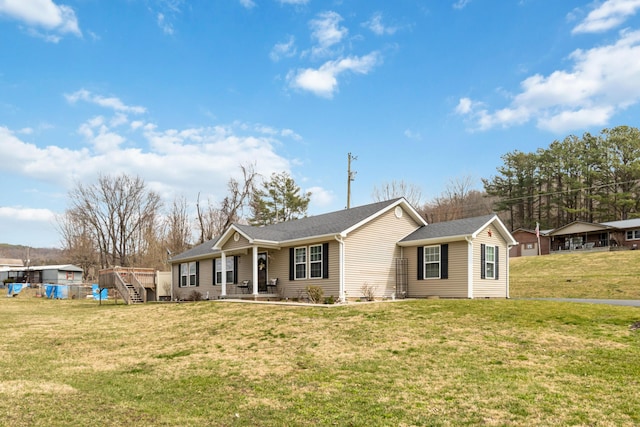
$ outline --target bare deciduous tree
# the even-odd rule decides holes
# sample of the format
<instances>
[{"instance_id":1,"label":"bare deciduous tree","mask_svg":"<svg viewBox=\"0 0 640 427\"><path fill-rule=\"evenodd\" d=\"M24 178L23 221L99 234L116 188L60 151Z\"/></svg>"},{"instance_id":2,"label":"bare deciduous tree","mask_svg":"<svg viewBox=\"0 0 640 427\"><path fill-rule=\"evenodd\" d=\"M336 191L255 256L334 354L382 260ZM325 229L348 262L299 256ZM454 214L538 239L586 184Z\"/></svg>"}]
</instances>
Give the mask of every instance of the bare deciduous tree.
<instances>
[{"instance_id":1,"label":"bare deciduous tree","mask_svg":"<svg viewBox=\"0 0 640 427\"><path fill-rule=\"evenodd\" d=\"M82 220L82 216L72 209L69 209L64 214L57 217L57 227L62 239L62 245L64 252L65 259L69 262L83 269L83 282L88 282L97 278L97 270L99 266L99 255L88 223Z\"/></svg>"},{"instance_id":2,"label":"bare deciduous tree","mask_svg":"<svg viewBox=\"0 0 640 427\"><path fill-rule=\"evenodd\" d=\"M457 178L451 179L440 196L435 197L432 201L426 203L422 209L424 217L431 223L447 221L488 214L492 212L491 203L486 197L486 193L473 189L474 180L469 175Z\"/></svg>"},{"instance_id":3,"label":"bare deciduous tree","mask_svg":"<svg viewBox=\"0 0 640 427\"><path fill-rule=\"evenodd\" d=\"M198 195L197 207L197 215L198 225L200 232L200 243L210 240L221 233L229 226L233 223L239 221L255 187L255 179L258 174L255 171L254 165L246 166L242 165L240 166L243 176L242 181L232 178L227 182L228 195L224 198L219 207L215 207L211 201L207 199L207 207L201 207L200 202L200 195Z\"/></svg>"},{"instance_id":4,"label":"bare deciduous tree","mask_svg":"<svg viewBox=\"0 0 640 427\"><path fill-rule=\"evenodd\" d=\"M166 249L172 253L181 253L188 249L192 238L192 230L189 216L187 203L185 197L181 196L174 199L170 210L164 222L165 228L165 237Z\"/></svg>"},{"instance_id":5,"label":"bare deciduous tree","mask_svg":"<svg viewBox=\"0 0 640 427\"><path fill-rule=\"evenodd\" d=\"M158 211L161 207L161 202L158 194L147 189L143 179L124 174L118 176L100 175L96 184L88 185L78 183L69 195L71 206L66 215L66 221L76 221L84 225L97 247L102 268L113 266L131 266L141 261L143 253L148 250L150 235L157 232Z\"/></svg>"},{"instance_id":6,"label":"bare deciduous tree","mask_svg":"<svg viewBox=\"0 0 640 427\"><path fill-rule=\"evenodd\" d=\"M421 206L422 202L422 192L419 186L403 181L399 181L393 180L394 181L383 183L380 187L375 186L371 196L375 202L388 200L400 197L404 197L412 206L417 207Z\"/></svg>"}]
</instances>

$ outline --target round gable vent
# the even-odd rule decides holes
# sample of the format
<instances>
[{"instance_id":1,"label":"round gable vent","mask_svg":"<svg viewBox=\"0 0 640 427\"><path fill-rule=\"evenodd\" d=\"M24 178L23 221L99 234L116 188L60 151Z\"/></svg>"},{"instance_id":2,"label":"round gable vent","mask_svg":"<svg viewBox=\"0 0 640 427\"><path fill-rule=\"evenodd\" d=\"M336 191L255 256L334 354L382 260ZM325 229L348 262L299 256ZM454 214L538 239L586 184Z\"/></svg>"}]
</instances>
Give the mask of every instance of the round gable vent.
<instances>
[{"instance_id":1,"label":"round gable vent","mask_svg":"<svg viewBox=\"0 0 640 427\"><path fill-rule=\"evenodd\" d=\"M401 218L403 215L403 209L399 206L398 205L395 209L395 215L397 218Z\"/></svg>"}]
</instances>

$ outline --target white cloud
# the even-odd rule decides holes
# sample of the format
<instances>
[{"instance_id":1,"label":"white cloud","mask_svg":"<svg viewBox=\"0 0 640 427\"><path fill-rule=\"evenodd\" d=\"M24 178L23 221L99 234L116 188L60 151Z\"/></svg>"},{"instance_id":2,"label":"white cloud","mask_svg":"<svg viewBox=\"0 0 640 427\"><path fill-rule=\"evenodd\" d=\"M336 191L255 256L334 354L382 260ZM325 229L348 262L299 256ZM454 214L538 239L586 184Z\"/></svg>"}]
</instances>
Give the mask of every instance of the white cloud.
<instances>
[{"instance_id":1,"label":"white cloud","mask_svg":"<svg viewBox=\"0 0 640 427\"><path fill-rule=\"evenodd\" d=\"M362 24L365 27L371 30L374 34L379 35L383 35L387 34L389 35L393 34L397 31L397 27L385 26L382 21L382 14L378 12L374 14L370 20Z\"/></svg>"},{"instance_id":2,"label":"white cloud","mask_svg":"<svg viewBox=\"0 0 640 427\"><path fill-rule=\"evenodd\" d=\"M296 138L297 134L289 129L282 130L261 126L248 126L248 131L243 124L197 128L159 130L154 124L136 122L135 126L129 126L116 129L110 127L115 119L98 116L88 120L80 126L78 132L92 144L88 147L66 148L54 145L42 146L22 141L13 130L0 126L0 157L8 165L4 171L29 179L39 180L69 190L77 181L88 182L94 180L99 172L112 174L127 173L141 176L160 193L171 197L175 194L190 194L201 190L209 192L213 198L223 197L228 179L239 174L239 165L255 164L257 172L269 177L271 173L291 170L289 161L277 154L275 147L281 144L277 138ZM258 127L269 132L258 133L253 129Z\"/></svg>"},{"instance_id":3,"label":"white cloud","mask_svg":"<svg viewBox=\"0 0 640 427\"><path fill-rule=\"evenodd\" d=\"M287 41L280 43L276 44L272 49L270 53L270 58L275 62L279 61L282 58L292 57L296 55L295 40L295 36L289 36Z\"/></svg>"},{"instance_id":4,"label":"white cloud","mask_svg":"<svg viewBox=\"0 0 640 427\"><path fill-rule=\"evenodd\" d=\"M304 5L308 3L310 1L308 0L278 0L281 4L300 5Z\"/></svg>"},{"instance_id":5,"label":"white cloud","mask_svg":"<svg viewBox=\"0 0 640 427\"><path fill-rule=\"evenodd\" d=\"M471 99L467 98L461 98L455 110L457 114L469 114L472 110L472 106L473 102Z\"/></svg>"},{"instance_id":6,"label":"white cloud","mask_svg":"<svg viewBox=\"0 0 640 427\"><path fill-rule=\"evenodd\" d=\"M84 136L93 146L95 151L101 153L108 153L118 149L122 143L124 143L126 139L120 135L111 131L105 120L101 115L87 121L79 127L78 133ZM111 126L115 123L117 127L120 124L118 119L119 115L110 120Z\"/></svg>"},{"instance_id":7,"label":"white cloud","mask_svg":"<svg viewBox=\"0 0 640 427\"><path fill-rule=\"evenodd\" d=\"M471 1L472 0L456 0L458 1L454 2L453 7L455 9L462 9L468 5Z\"/></svg>"},{"instance_id":8,"label":"white cloud","mask_svg":"<svg viewBox=\"0 0 640 427\"><path fill-rule=\"evenodd\" d=\"M340 26L340 22L344 19L337 13L332 11L329 11L318 14L318 18L311 20L309 24L312 32L311 37L316 41L317 45L312 48L312 57L325 57L333 54L331 48L342 41L344 37L348 34L347 28Z\"/></svg>"},{"instance_id":9,"label":"white cloud","mask_svg":"<svg viewBox=\"0 0 640 427\"><path fill-rule=\"evenodd\" d=\"M409 138L407 139L417 140L421 140L422 138L420 133L419 132L415 132L409 129L406 129L404 132L405 137Z\"/></svg>"},{"instance_id":10,"label":"white cloud","mask_svg":"<svg viewBox=\"0 0 640 427\"><path fill-rule=\"evenodd\" d=\"M146 112L146 108L139 106L129 106L124 104L119 98L113 97L104 97L99 95L95 95L85 89L81 89L71 94L64 94L67 101L73 104L80 100L98 105L102 107L109 108L119 112L128 113L141 114Z\"/></svg>"},{"instance_id":11,"label":"white cloud","mask_svg":"<svg viewBox=\"0 0 640 427\"><path fill-rule=\"evenodd\" d=\"M165 20L165 15L162 13L158 13L157 16L157 22L158 26L162 29L164 33L168 35L173 35L174 33L173 25Z\"/></svg>"},{"instance_id":12,"label":"white cloud","mask_svg":"<svg viewBox=\"0 0 640 427\"><path fill-rule=\"evenodd\" d=\"M35 222L52 222L55 218L55 213L47 209L37 209L18 206L13 206L11 207L0 207L0 218L12 220Z\"/></svg>"},{"instance_id":13,"label":"white cloud","mask_svg":"<svg viewBox=\"0 0 640 427\"><path fill-rule=\"evenodd\" d=\"M318 186L307 188L306 191L311 192L311 196L310 203L316 207L321 208L327 207L331 205L335 199L335 195L330 191Z\"/></svg>"},{"instance_id":14,"label":"white cloud","mask_svg":"<svg viewBox=\"0 0 640 427\"><path fill-rule=\"evenodd\" d=\"M249 9L256 7L256 3L252 0L240 0L240 3L244 8Z\"/></svg>"},{"instance_id":15,"label":"white cloud","mask_svg":"<svg viewBox=\"0 0 640 427\"><path fill-rule=\"evenodd\" d=\"M492 112L487 109L484 104L463 97L455 108L456 113L466 116L474 122L477 129L484 130L499 126L504 127L526 123L535 119L539 128L559 132L591 126L601 126L607 123L614 114L640 101L640 53L640 31L622 31L617 42L587 50L576 50L568 56L573 62L573 69L555 71L546 77L538 74L529 77L521 82L521 92L513 97L508 107Z\"/></svg>"},{"instance_id":16,"label":"white cloud","mask_svg":"<svg viewBox=\"0 0 640 427\"><path fill-rule=\"evenodd\" d=\"M640 7L640 0L607 0L591 11L583 21L573 28L572 33L588 33L603 32L619 26L631 16L633 16Z\"/></svg>"},{"instance_id":17,"label":"white cloud","mask_svg":"<svg viewBox=\"0 0 640 427\"><path fill-rule=\"evenodd\" d=\"M0 15L4 15L23 22L32 28L29 34L42 37L51 42L58 42L61 38L60 34L65 34L70 33L78 36L82 36L74 10L70 7L65 5L58 5L51 0L2 0L0 3ZM43 35L32 27L40 27L56 33L55 35Z\"/></svg>"},{"instance_id":18,"label":"white cloud","mask_svg":"<svg viewBox=\"0 0 640 427\"><path fill-rule=\"evenodd\" d=\"M362 74L368 74L374 67L380 63L381 60L379 52L373 52L367 55L359 57L348 57L326 62L317 69L310 68L298 70L289 74L287 78L291 87L309 91L319 96L331 98L338 88L338 76L346 72Z\"/></svg>"}]
</instances>

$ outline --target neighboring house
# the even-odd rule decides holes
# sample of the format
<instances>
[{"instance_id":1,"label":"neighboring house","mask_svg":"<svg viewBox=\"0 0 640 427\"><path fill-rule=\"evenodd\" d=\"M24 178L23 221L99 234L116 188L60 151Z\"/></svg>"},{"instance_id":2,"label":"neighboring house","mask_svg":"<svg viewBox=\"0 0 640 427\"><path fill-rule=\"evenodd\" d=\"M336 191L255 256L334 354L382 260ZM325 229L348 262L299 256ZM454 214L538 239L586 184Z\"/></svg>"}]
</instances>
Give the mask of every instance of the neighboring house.
<instances>
[{"instance_id":1,"label":"neighboring house","mask_svg":"<svg viewBox=\"0 0 640 427\"><path fill-rule=\"evenodd\" d=\"M575 221L551 230L540 230L540 244L541 254L558 253L581 251L606 251L620 249L637 249L640 244L640 218L626 220L597 223L581 221ZM512 232L513 237L518 241L518 245L511 248L510 257L533 255L537 255L537 241L534 230L519 229Z\"/></svg>"},{"instance_id":2,"label":"neighboring house","mask_svg":"<svg viewBox=\"0 0 640 427\"><path fill-rule=\"evenodd\" d=\"M600 223L604 226L614 228L610 233L610 241L615 245L626 247L632 249L637 249L640 242L640 218L615 221Z\"/></svg>"},{"instance_id":3,"label":"neighboring house","mask_svg":"<svg viewBox=\"0 0 640 427\"><path fill-rule=\"evenodd\" d=\"M18 267L0 272L0 281L9 278L18 283L42 283L70 285L82 284L83 274L83 270L78 266L68 265L56 265L40 266Z\"/></svg>"},{"instance_id":4,"label":"neighboring house","mask_svg":"<svg viewBox=\"0 0 640 427\"><path fill-rule=\"evenodd\" d=\"M640 219L625 220L597 223L593 223L581 221L576 221L550 231L548 235L551 237L551 252L594 250L631 249L637 249L640 242Z\"/></svg>"},{"instance_id":5,"label":"neighboring house","mask_svg":"<svg viewBox=\"0 0 640 427\"><path fill-rule=\"evenodd\" d=\"M550 253L551 241L548 233L552 230L540 230L538 239L535 230L520 228L510 233L517 242L517 245L511 247L509 255L512 257L546 255Z\"/></svg>"},{"instance_id":6,"label":"neighboring house","mask_svg":"<svg viewBox=\"0 0 640 427\"><path fill-rule=\"evenodd\" d=\"M517 243L497 216L493 215L428 225L415 209L403 198L391 200L262 227L233 224L217 238L199 245L170 259L172 267L172 288L174 299L189 299L193 293L208 299L245 297L256 298L304 298L307 286L321 286L325 296L343 300L364 297L364 286L373 290L376 298L426 297L431 296L460 298L493 297L509 297L509 279L508 248Z\"/></svg>"}]
</instances>

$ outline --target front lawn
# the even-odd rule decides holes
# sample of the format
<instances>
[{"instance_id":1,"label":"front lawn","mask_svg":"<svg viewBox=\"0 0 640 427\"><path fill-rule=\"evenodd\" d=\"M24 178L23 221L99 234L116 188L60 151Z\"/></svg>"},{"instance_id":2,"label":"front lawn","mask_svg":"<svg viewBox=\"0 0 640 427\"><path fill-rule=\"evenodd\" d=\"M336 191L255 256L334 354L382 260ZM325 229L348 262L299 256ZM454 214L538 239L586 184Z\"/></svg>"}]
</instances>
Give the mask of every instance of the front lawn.
<instances>
[{"instance_id":1,"label":"front lawn","mask_svg":"<svg viewBox=\"0 0 640 427\"><path fill-rule=\"evenodd\" d=\"M24 296L0 299L2 374L0 378L0 424L13 426L219 426L350 425L354 426L511 425L565 425L630 426L640 424L640 333L628 328L640 319L640 312L636 308L514 300L418 300L322 308L218 302L127 306L84 301L47 300Z\"/></svg>"}]
</instances>

